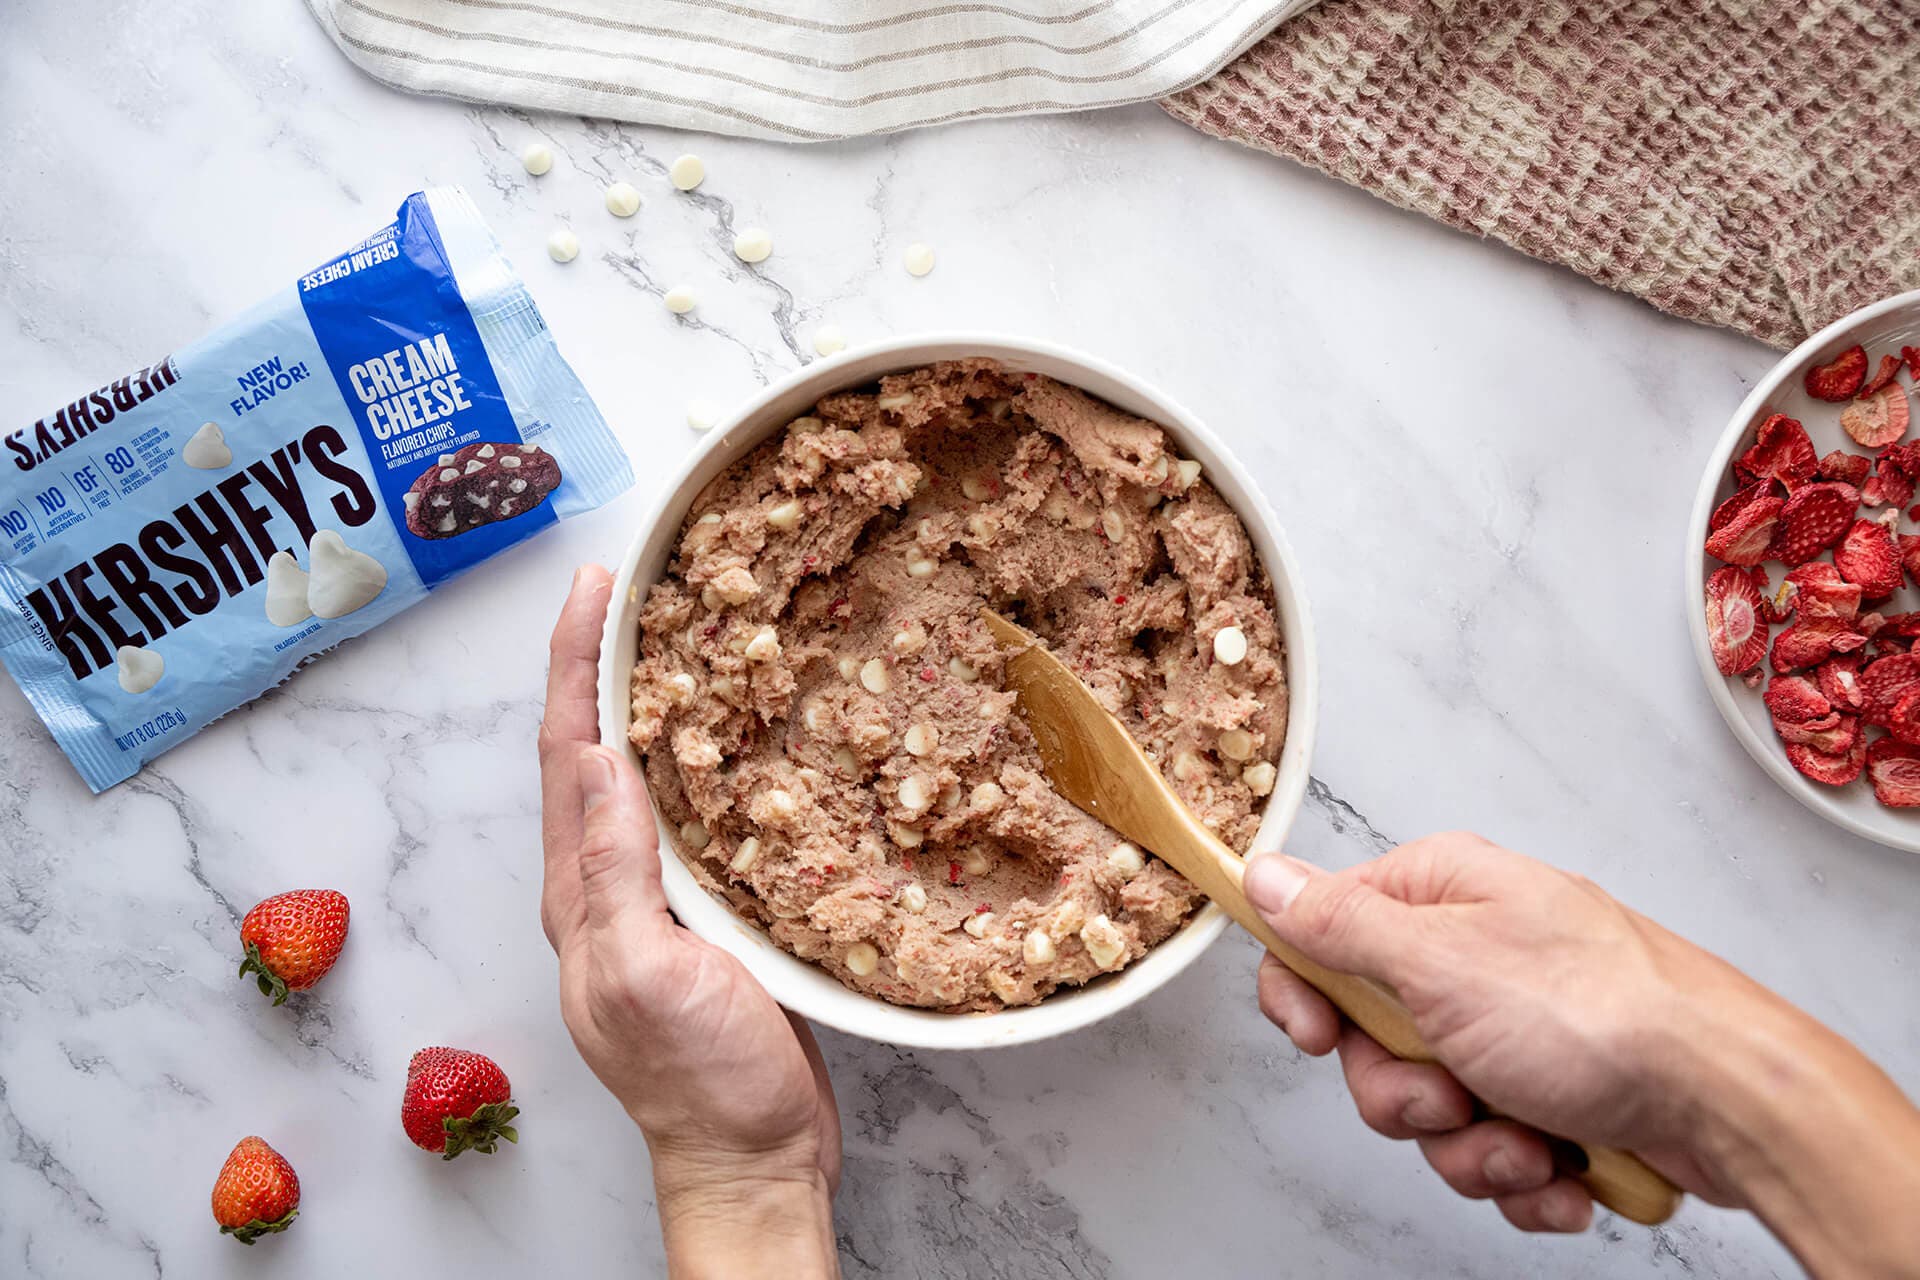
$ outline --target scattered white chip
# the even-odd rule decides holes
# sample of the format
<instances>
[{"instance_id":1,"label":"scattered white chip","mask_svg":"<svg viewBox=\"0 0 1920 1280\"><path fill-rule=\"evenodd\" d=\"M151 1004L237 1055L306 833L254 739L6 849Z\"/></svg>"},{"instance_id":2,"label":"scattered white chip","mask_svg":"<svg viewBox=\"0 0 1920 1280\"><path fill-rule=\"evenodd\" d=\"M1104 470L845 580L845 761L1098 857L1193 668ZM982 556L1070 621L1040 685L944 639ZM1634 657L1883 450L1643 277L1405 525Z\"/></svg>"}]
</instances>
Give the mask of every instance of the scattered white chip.
<instances>
[{"instance_id":1,"label":"scattered white chip","mask_svg":"<svg viewBox=\"0 0 1920 1280\"><path fill-rule=\"evenodd\" d=\"M206 422L198 429L182 449L181 459L187 466L199 469L219 469L229 466L232 461L232 452L225 442L223 430L216 422Z\"/></svg>"},{"instance_id":2,"label":"scattered white chip","mask_svg":"<svg viewBox=\"0 0 1920 1280\"><path fill-rule=\"evenodd\" d=\"M867 976L875 972L879 957L877 949L869 943L859 942L849 947L844 958L847 970L856 976Z\"/></svg>"},{"instance_id":3,"label":"scattered white chip","mask_svg":"<svg viewBox=\"0 0 1920 1280\"><path fill-rule=\"evenodd\" d=\"M688 426L697 431L705 431L712 428L720 413L719 407L715 402L705 399L696 399L688 402L686 409L686 421Z\"/></svg>"},{"instance_id":4,"label":"scattered white chip","mask_svg":"<svg viewBox=\"0 0 1920 1280\"><path fill-rule=\"evenodd\" d=\"M1277 771L1273 763L1262 761L1246 767L1242 774L1242 780L1256 797L1265 797L1273 791L1277 778Z\"/></svg>"},{"instance_id":5,"label":"scattered white chip","mask_svg":"<svg viewBox=\"0 0 1920 1280\"><path fill-rule=\"evenodd\" d=\"M547 250L551 258L558 263L572 262L578 255L581 246L577 236L569 229L562 227L551 233L547 241Z\"/></svg>"},{"instance_id":6,"label":"scattered white chip","mask_svg":"<svg viewBox=\"0 0 1920 1280\"><path fill-rule=\"evenodd\" d=\"M163 677L165 666L164 658L156 650L123 644L116 652L117 677L121 688L129 694L142 694L150 690Z\"/></svg>"},{"instance_id":7,"label":"scattered white chip","mask_svg":"<svg viewBox=\"0 0 1920 1280\"><path fill-rule=\"evenodd\" d=\"M337 531L322 530L315 533L309 547L310 569L308 603L314 615L323 618L340 617L365 605L381 594L388 580L387 571L377 559L349 547Z\"/></svg>"},{"instance_id":8,"label":"scattered white chip","mask_svg":"<svg viewBox=\"0 0 1920 1280\"><path fill-rule=\"evenodd\" d=\"M542 176L551 170L554 159L551 149L544 143L534 142L527 145L521 153L521 161L527 173L533 176Z\"/></svg>"},{"instance_id":9,"label":"scattered white chip","mask_svg":"<svg viewBox=\"0 0 1920 1280\"><path fill-rule=\"evenodd\" d=\"M1251 757L1255 747L1255 740L1252 734L1245 729L1234 728L1223 731L1218 737L1217 744L1220 754L1229 760L1244 761Z\"/></svg>"},{"instance_id":10,"label":"scattered white chip","mask_svg":"<svg viewBox=\"0 0 1920 1280\"><path fill-rule=\"evenodd\" d=\"M903 256L903 263L909 274L915 277L923 277L930 273L935 264L934 251L926 244L917 242L908 246Z\"/></svg>"},{"instance_id":11,"label":"scattered white chip","mask_svg":"<svg viewBox=\"0 0 1920 1280\"><path fill-rule=\"evenodd\" d=\"M1108 867L1123 878L1130 879L1144 871L1144 859L1139 849L1130 843L1122 843L1113 847L1109 852L1106 860Z\"/></svg>"},{"instance_id":12,"label":"scattered white chip","mask_svg":"<svg viewBox=\"0 0 1920 1280\"><path fill-rule=\"evenodd\" d=\"M698 187L703 181L706 175L704 163L699 157L691 154L683 154L674 160L669 169L669 179L673 186L682 191L689 191Z\"/></svg>"},{"instance_id":13,"label":"scattered white chip","mask_svg":"<svg viewBox=\"0 0 1920 1280\"><path fill-rule=\"evenodd\" d=\"M1240 627L1231 625L1218 630L1213 641L1213 650L1215 658L1223 664L1229 666L1239 665L1246 657L1248 652L1248 643L1244 632Z\"/></svg>"},{"instance_id":14,"label":"scattered white chip","mask_svg":"<svg viewBox=\"0 0 1920 1280\"><path fill-rule=\"evenodd\" d=\"M815 329L813 336L813 347L821 357L830 356L844 349L846 345L845 335L837 325L823 324Z\"/></svg>"},{"instance_id":15,"label":"scattered white chip","mask_svg":"<svg viewBox=\"0 0 1920 1280\"><path fill-rule=\"evenodd\" d=\"M995 918L994 913L990 912L977 912L966 917L962 923L962 928L970 935L976 938L984 938L994 922Z\"/></svg>"},{"instance_id":16,"label":"scattered white chip","mask_svg":"<svg viewBox=\"0 0 1920 1280\"><path fill-rule=\"evenodd\" d=\"M748 837L739 844L734 855L729 862L729 869L738 874L742 874L751 869L761 853L761 841L756 837Z\"/></svg>"},{"instance_id":17,"label":"scattered white chip","mask_svg":"<svg viewBox=\"0 0 1920 1280\"><path fill-rule=\"evenodd\" d=\"M1080 938L1097 966L1104 970L1113 968L1125 956L1126 946L1124 936L1105 914L1099 914L1085 924L1080 931Z\"/></svg>"},{"instance_id":18,"label":"scattered white chip","mask_svg":"<svg viewBox=\"0 0 1920 1280\"><path fill-rule=\"evenodd\" d=\"M608 212L618 217L625 218L633 216L638 210L641 202L639 193L633 185L623 180L607 186L604 193L604 202Z\"/></svg>"},{"instance_id":19,"label":"scattered white chip","mask_svg":"<svg viewBox=\"0 0 1920 1280\"><path fill-rule=\"evenodd\" d=\"M293 627L313 615L308 599L309 587L309 574L301 569L295 557L287 551L278 551L269 559L266 576L265 615L275 627Z\"/></svg>"},{"instance_id":20,"label":"scattered white chip","mask_svg":"<svg viewBox=\"0 0 1920 1280\"><path fill-rule=\"evenodd\" d=\"M677 315L684 315L694 310L697 304L697 297L692 289L685 285L678 285L668 290L663 296L663 303L669 311Z\"/></svg>"},{"instance_id":21,"label":"scattered white chip","mask_svg":"<svg viewBox=\"0 0 1920 1280\"><path fill-rule=\"evenodd\" d=\"M734 241L734 252L741 261L751 264L760 263L769 257L773 248L772 236L764 228L750 227L737 234Z\"/></svg>"},{"instance_id":22,"label":"scattered white chip","mask_svg":"<svg viewBox=\"0 0 1920 1280\"><path fill-rule=\"evenodd\" d=\"M682 843L690 849L697 852L705 849L710 842L711 837L707 828L699 820L693 820L681 825L679 832Z\"/></svg>"},{"instance_id":23,"label":"scattered white chip","mask_svg":"<svg viewBox=\"0 0 1920 1280\"><path fill-rule=\"evenodd\" d=\"M898 900L901 906L910 913L917 914L924 912L928 899L924 888L917 883L909 883L900 890Z\"/></svg>"}]
</instances>

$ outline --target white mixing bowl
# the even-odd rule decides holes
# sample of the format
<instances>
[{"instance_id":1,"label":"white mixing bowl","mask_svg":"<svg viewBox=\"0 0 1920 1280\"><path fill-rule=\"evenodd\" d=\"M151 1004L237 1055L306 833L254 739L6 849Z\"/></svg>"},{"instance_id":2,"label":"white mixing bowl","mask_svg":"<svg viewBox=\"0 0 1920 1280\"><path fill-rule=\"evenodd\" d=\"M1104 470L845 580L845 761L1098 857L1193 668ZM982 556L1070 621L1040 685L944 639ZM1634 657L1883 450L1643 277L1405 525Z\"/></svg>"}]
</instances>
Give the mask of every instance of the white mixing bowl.
<instances>
[{"instance_id":1,"label":"white mixing bowl","mask_svg":"<svg viewBox=\"0 0 1920 1280\"><path fill-rule=\"evenodd\" d=\"M1278 522L1241 465L1197 419L1160 391L1101 361L1049 343L989 334L941 333L878 342L810 365L765 389L724 419L681 466L618 569L601 650L599 712L602 742L629 753L630 676L638 652L638 612L649 588L663 574L692 501L717 475L826 395L942 360L979 355L1068 383L1164 427L1182 455L1201 461L1207 479L1240 516L1273 583L1286 650L1291 702L1286 739L1255 847L1280 848L1304 798L1316 725L1317 665L1313 634L1298 569ZM985 1014L946 1014L897 1006L849 989L824 970L777 947L764 932L706 893L680 861L661 818L664 890L670 905L685 927L736 956L782 1005L813 1021L880 1042L921 1048L976 1049L1032 1042L1090 1025L1144 998L1192 963L1230 924L1223 911L1209 903L1177 933L1119 972L1050 996L1039 1004Z\"/></svg>"}]
</instances>

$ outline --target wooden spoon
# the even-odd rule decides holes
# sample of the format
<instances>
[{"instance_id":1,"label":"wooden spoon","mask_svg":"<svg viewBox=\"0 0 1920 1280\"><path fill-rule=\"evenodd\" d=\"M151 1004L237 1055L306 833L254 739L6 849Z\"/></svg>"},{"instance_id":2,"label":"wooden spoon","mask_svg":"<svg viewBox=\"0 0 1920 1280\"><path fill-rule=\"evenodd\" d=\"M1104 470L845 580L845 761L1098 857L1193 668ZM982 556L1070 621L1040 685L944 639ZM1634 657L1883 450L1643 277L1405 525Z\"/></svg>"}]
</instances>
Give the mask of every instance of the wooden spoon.
<instances>
[{"instance_id":1,"label":"wooden spoon","mask_svg":"<svg viewBox=\"0 0 1920 1280\"><path fill-rule=\"evenodd\" d=\"M1246 863L1199 822L1138 744L1071 671L1045 650L1038 638L990 610L981 609L981 617L1008 654L1006 685L1017 693L1019 708L1039 747L1049 781L1063 797L1170 864L1256 938L1285 965L1325 995L1348 1018L1399 1058L1420 1062L1436 1061L1408 1010L1389 987L1366 978L1325 969L1279 938L1250 904L1241 888ZM1632 1221L1654 1226L1672 1217L1682 1196L1678 1189L1630 1152L1557 1140L1576 1175L1600 1203Z\"/></svg>"}]
</instances>

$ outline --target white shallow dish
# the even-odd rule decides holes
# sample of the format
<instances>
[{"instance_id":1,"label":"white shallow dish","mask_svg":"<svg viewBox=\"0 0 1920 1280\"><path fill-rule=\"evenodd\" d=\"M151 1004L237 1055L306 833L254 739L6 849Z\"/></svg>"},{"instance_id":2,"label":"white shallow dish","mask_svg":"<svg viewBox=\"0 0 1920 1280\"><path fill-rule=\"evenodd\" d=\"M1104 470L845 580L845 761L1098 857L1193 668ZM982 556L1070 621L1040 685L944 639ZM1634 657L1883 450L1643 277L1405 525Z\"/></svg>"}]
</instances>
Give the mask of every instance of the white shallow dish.
<instances>
[{"instance_id":1,"label":"white shallow dish","mask_svg":"<svg viewBox=\"0 0 1920 1280\"><path fill-rule=\"evenodd\" d=\"M1763 702L1764 687L1748 689L1739 678L1719 674L1706 632L1704 583L1722 565L1703 551L1712 510L1734 492L1733 461L1753 444L1758 426L1774 411L1802 421L1820 457L1837 448L1868 455L1876 452L1856 445L1838 425L1843 405L1814 400L1804 390L1804 374L1857 342L1868 351L1870 378L1882 354L1920 343L1920 291L1911 291L1866 307L1814 334L1777 364L1754 388L1735 413L1708 464L1696 500L1687 535L1686 569L1690 609L1690 629L1699 666L1713 700L1740 743L1779 785L1813 812L1860 836L1894 848L1920 852L1920 810L1891 809L1878 803L1865 776L1843 788L1826 787L1801 775L1788 760ZM1920 595L1909 585L1877 609L1885 614L1920 608ZM1765 564L1777 589L1786 570L1777 562ZM1898 532L1916 532L1904 515Z\"/></svg>"},{"instance_id":2,"label":"white shallow dish","mask_svg":"<svg viewBox=\"0 0 1920 1280\"><path fill-rule=\"evenodd\" d=\"M1287 651L1290 709L1287 735L1255 848L1278 849L1304 801L1316 723L1317 667L1313 635L1298 568L1278 523L1242 467L1199 421L1163 393L1108 364L1051 343L961 331L900 338L858 348L808 366L765 389L724 419L684 463L647 519L617 574L601 650L599 714L602 742L631 754L629 680L638 649L637 613L647 591L663 574L691 502L712 479L827 394L945 359L982 356L1071 383L1131 413L1162 424L1183 455L1202 462L1206 477L1240 515L1273 585ZM1190 965L1229 925L1224 911L1209 903L1175 934L1120 972L1051 996L1037 1005L984 1014L945 1014L897 1006L848 989L826 971L778 948L763 931L705 892L676 855L662 821L663 881L668 902L685 927L737 956L782 1005L816 1022L877 1041L920 1048L975 1049L1033 1042L1090 1025L1147 996Z\"/></svg>"}]
</instances>

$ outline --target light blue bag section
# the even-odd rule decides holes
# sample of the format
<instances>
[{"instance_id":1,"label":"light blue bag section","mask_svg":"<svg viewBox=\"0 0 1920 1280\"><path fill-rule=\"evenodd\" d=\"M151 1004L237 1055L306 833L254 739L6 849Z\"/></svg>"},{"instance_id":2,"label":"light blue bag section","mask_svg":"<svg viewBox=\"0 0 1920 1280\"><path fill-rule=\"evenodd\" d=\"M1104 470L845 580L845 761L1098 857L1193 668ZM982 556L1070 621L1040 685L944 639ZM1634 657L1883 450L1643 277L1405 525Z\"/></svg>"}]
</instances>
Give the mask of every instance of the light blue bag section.
<instances>
[{"instance_id":1,"label":"light blue bag section","mask_svg":"<svg viewBox=\"0 0 1920 1280\"><path fill-rule=\"evenodd\" d=\"M632 485L631 464L554 342L532 300L463 191L439 188L408 197L393 223L203 340L0 439L0 658L93 791L131 777L143 763L283 680L309 658L388 619L454 576L564 518L597 508ZM267 561L281 550L311 570L313 535L329 529L387 571L380 593L351 612L279 626L267 616ZM516 453L525 470L489 472L503 480L558 471L557 487L511 516L446 534L408 515L409 503L480 501L444 488L408 496L410 488L454 479L453 452L489 446L487 459ZM215 448L186 447L210 425L223 434L229 460ZM137 676L155 654L164 666L149 688Z\"/></svg>"}]
</instances>

